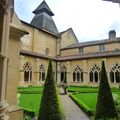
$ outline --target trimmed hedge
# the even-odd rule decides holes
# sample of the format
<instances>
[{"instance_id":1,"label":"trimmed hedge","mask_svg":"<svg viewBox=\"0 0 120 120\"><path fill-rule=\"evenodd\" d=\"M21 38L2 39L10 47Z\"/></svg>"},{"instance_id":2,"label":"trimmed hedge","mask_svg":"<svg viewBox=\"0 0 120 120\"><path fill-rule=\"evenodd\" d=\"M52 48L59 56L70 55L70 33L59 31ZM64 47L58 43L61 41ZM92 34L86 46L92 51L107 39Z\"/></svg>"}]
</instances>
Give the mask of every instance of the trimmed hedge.
<instances>
[{"instance_id":1,"label":"trimmed hedge","mask_svg":"<svg viewBox=\"0 0 120 120\"><path fill-rule=\"evenodd\" d=\"M71 94L69 94L69 95L74 102L86 113L90 116L93 116L94 114L94 112L87 106L81 101L75 97Z\"/></svg>"},{"instance_id":2,"label":"trimmed hedge","mask_svg":"<svg viewBox=\"0 0 120 120\"><path fill-rule=\"evenodd\" d=\"M31 87L18 87L17 89L17 93L42 93L44 87L42 86L33 86Z\"/></svg>"},{"instance_id":3,"label":"trimmed hedge","mask_svg":"<svg viewBox=\"0 0 120 120\"><path fill-rule=\"evenodd\" d=\"M98 87L94 87L84 86L68 86L67 91L70 92L84 93L97 93L98 91ZM119 92L120 90L120 89L116 88L112 87L114 88L111 88L111 91L114 92Z\"/></svg>"},{"instance_id":4,"label":"trimmed hedge","mask_svg":"<svg viewBox=\"0 0 120 120\"><path fill-rule=\"evenodd\" d=\"M39 111L38 120L62 120L61 112L60 111L60 107L59 105L57 92L55 83L53 74L52 65L52 61L50 58L48 69L45 83L43 93L40 107Z\"/></svg>"},{"instance_id":5,"label":"trimmed hedge","mask_svg":"<svg viewBox=\"0 0 120 120\"><path fill-rule=\"evenodd\" d=\"M107 76L106 71L105 64L103 60L102 63L102 68L100 74L100 83L99 87L98 98L96 107L95 120L105 120L109 118L109 119L113 119L118 120L118 116L115 106L111 90L109 85Z\"/></svg>"}]
</instances>

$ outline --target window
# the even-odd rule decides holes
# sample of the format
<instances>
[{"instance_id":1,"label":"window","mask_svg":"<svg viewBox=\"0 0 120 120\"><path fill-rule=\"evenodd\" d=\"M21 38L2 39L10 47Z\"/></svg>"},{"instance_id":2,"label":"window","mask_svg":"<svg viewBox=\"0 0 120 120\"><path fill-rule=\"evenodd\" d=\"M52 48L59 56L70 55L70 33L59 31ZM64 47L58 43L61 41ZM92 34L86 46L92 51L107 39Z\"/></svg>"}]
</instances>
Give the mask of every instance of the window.
<instances>
[{"instance_id":1,"label":"window","mask_svg":"<svg viewBox=\"0 0 120 120\"><path fill-rule=\"evenodd\" d=\"M80 66L78 66L74 69L73 74L73 82L83 82L83 71Z\"/></svg>"},{"instance_id":2,"label":"window","mask_svg":"<svg viewBox=\"0 0 120 120\"><path fill-rule=\"evenodd\" d=\"M30 62L26 62L28 63L25 63L23 67L24 75L24 81L27 82L31 82L32 78L32 66Z\"/></svg>"},{"instance_id":3,"label":"window","mask_svg":"<svg viewBox=\"0 0 120 120\"><path fill-rule=\"evenodd\" d=\"M83 53L83 48L79 48L79 53Z\"/></svg>"},{"instance_id":4,"label":"window","mask_svg":"<svg viewBox=\"0 0 120 120\"><path fill-rule=\"evenodd\" d=\"M100 52L101 51L105 51L105 45L103 44L102 43L99 47Z\"/></svg>"},{"instance_id":5,"label":"window","mask_svg":"<svg viewBox=\"0 0 120 120\"><path fill-rule=\"evenodd\" d=\"M49 48L46 48L45 53L47 56L49 53Z\"/></svg>"},{"instance_id":6,"label":"window","mask_svg":"<svg viewBox=\"0 0 120 120\"><path fill-rule=\"evenodd\" d=\"M119 83L120 81L120 65L117 63L113 65L110 70L110 81L113 83Z\"/></svg>"},{"instance_id":7,"label":"window","mask_svg":"<svg viewBox=\"0 0 120 120\"><path fill-rule=\"evenodd\" d=\"M64 66L62 66L61 71L61 82L63 83L67 83L67 68Z\"/></svg>"},{"instance_id":8,"label":"window","mask_svg":"<svg viewBox=\"0 0 120 120\"><path fill-rule=\"evenodd\" d=\"M89 74L90 82L96 82L96 84L99 80L100 68L99 66L95 64L96 65L92 65L94 66L92 67Z\"/></svg>"},{"instance_id":9,"label":"window","mask_svg":"<svg viewBox=\"0 0 120 120\"><path fill-rule=\"evenodd\" d=\"M45 70L44 65L41 64L39 67L39 81L44 81L45 79Z\"/></svg>"}]
</instances>

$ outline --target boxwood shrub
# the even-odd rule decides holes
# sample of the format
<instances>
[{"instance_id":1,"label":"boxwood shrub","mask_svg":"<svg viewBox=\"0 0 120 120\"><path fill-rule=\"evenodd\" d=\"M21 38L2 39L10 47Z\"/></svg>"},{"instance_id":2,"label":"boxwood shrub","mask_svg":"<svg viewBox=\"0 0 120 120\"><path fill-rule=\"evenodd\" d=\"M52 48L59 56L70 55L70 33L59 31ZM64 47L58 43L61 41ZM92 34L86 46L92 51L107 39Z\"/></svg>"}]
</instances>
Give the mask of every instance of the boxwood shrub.
<instances>
[{"instance_id":1,"label":"boxwood shrub","mask_svg":"<svg viewBox=\"0 0 120 120\"><path fill-rule=\"evenodd\" d=\"M74 102L86 113L90 116L93 116L94 112L87 106L81 101L75 97L73 96L75 95L70 94L69 95Z\"/></svg>"}]
</instances>

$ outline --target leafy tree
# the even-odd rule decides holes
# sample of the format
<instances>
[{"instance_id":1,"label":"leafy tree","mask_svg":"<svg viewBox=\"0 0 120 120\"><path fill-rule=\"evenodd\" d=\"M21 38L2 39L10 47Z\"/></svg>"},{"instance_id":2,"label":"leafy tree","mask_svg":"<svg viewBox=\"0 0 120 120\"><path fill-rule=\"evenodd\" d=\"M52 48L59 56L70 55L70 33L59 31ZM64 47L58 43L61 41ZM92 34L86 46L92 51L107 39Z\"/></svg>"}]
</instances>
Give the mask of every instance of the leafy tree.
<instances>
[{"instance_id":1,"label":"leafy tree","mask_svg":"<svg viewBox=\"0 0 120 120\"><path fill-rule=\"evenodd\" d=\"M45 83L42 97L40 108L38 118L38 120L62 120L60 110L58 99L56 88L56 87L53 75L52 65L52 61L50 58L49 63L47 74Z\"/></svg>"},{"instance_id":2,"label":"leafy tree","mask_svg":"<svg viewBox=\"0 0 120 120\"><path fill-rule=\"evenodd\" d=\"M113 99L111 90L109 85L107 76L106 72L105 65L104 61L102 61L102 68L100 74L100 82L98 96L96 110L95 116L95 120L108 120L113 119L117 120L118 118L118 117L115 107L114 101Z\"/></svg>"}]
</instances>

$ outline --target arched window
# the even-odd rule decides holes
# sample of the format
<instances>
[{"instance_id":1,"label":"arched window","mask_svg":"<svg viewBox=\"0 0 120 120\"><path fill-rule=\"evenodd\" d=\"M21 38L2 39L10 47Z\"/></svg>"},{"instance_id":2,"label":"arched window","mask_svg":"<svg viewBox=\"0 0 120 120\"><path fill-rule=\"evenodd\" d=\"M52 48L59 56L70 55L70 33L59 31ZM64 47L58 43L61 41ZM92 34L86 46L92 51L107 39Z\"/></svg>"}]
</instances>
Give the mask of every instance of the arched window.
<instances>
[{"instance_id":1,"label":"arched window","mask_svg":"<svg viewBox=\"0 0 120 120\"><path fill-rule=\"evenodd\" d=\"M39 81L44 81L45 79L45 69L44 65L41 64L39 67Z\"/></svg>"},{"instance_id":2,"label":"arched window","mask_svg":"<svg viewBox=\"0 0 120 120\"><path fill-rule=\"evenodd\" d=\"M119 83L120 81L120 64L117 63L113 65L110 70L110 81L113 83Z\"/></svg>"},{"instance_id":3,"label":"arched window","mask_svg":"<svg viewBox=\"0 0 120 120\"><path fill-rule=\"evenodd\" d=\"M61 71L61 82L63 83L67 83L67 68L64 66L62 66Z\"/></svg>"},{"instance_id":4,"label":"arched window","mask_svg":"<svg viewBox=\"0 0 120 120\"><path fill-rule=\"evenodd\" d=\"M74 69L73 74L73 82L83 82L83 71L80 66L78 66Z\"/></svg>"},{"instance_id":5,"label":"arched window","mask_svg":"<svg viewBox=\"0 0 120 120\"><path fill-rule=\"evenodd\" d=\"M24 77L24 81L27 82L31 82L32 80L32 66L30 62L28 62L23 65Z\"/></svg>"},{"instance_id":6,"label":"arched window","mask_svg":"<svg viewBox=\"0 0 120 120\"><path fill-rule=\"evenodd\" d=\"M99 80L100 71L100 67L99 66L95 64L96 65L93 65L91 69L89 74L90 82L98 82Z\"/></svg>"}]
</instances>

